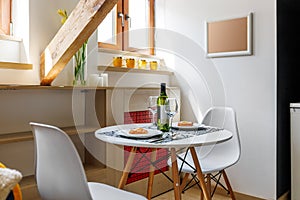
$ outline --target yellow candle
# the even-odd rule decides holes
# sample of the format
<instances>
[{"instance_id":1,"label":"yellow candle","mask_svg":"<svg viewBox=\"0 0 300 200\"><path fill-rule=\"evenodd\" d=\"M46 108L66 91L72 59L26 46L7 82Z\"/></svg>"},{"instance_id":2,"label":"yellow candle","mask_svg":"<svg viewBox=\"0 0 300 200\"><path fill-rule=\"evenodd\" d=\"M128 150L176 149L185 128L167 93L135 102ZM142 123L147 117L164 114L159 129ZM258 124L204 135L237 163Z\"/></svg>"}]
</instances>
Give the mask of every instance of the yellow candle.
<instances>
[{"instance_id":1,"label":"yellow candle","mask_svg":"<svg viewBox=\"0 0 300 200\"><path fill-rule=\"evenodd\" d=\"M122 57L114 57L113 60L113 66L118 67L122 67Z\"/></svg>"},{"instance_id":2,"label":"yellow candle","mask_svg":"<svg viewBox=\"0 0 300 200\"><path fill-rule=\"evenodd\" d=\"M150 64L150 69L153 70L157 70L157 65L158 67L157 61L151 61Z\"/></svg>"},{"instance_id":3,"label":"yellow candle","mask_svg":"<svg viewBox=\"0 0 300 200\"><path fill-rule=\"evenodd\" d=\"M135 59L131 58L127 58L129 59L126 59L126 64L127 68L134 68L135 66Z\"/></svg>"},{"instance_id":4,"label":"yellow candle","mask_svg":"<svg viewBox=\"0 0 300 200\"><path fill-rule=\"evenodd\" d=\"M139 63L138 68L141 69L145 69L147 64L146 60L139 60Z\"/></svg>"}]
</instances>

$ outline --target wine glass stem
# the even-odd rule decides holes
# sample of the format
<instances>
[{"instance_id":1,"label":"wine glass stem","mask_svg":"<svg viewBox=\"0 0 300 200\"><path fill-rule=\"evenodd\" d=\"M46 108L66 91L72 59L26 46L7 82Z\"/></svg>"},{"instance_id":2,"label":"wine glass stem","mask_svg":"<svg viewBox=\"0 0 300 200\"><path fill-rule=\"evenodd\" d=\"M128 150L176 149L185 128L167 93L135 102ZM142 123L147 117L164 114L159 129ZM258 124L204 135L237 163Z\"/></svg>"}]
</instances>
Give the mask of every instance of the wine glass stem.
<instances>
[{"instance_id":1,"label":"wine glass stem","mask_svg":"<svg viewBox=\"0 0 300 200\"><path fill-rule=\"evenodd\" d=\"M155 115L156 114L152 113L152 125L155 126Z\"/></svg>"},{"instance_id":2,"label":"wine glass stem","mask_svg":"<svg viewBox=\"0 0 300 200\"><path fill-rule=\"evenodd\" d=\"M173 132L171 128L172 126L173 117L171 115L170 120L170 125L169 125L171 132Z\"/></svg>"}]
</instances>

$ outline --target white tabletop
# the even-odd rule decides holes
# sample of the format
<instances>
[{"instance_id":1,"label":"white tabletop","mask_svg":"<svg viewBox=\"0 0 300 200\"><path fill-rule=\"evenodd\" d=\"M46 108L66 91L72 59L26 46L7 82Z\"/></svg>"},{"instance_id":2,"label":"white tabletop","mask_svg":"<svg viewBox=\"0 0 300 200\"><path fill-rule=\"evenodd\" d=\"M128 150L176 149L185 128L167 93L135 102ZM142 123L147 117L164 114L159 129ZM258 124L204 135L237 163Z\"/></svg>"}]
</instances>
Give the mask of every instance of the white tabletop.
<instances>
[{"instance_id":1,"label":"white tabletop","mask_svg":"<svg viewBox=\"0 0 300 200\"><path fill-rule=\"evenodd\" d=\"M142 139L133 139L120 137L110 136L102 133L113 131L125 129L132 129L138 127L143 127L150 124L128 124L122 125L111 126L99 129L95 132L95 136L102 141L113 144L129 146L141 147L160 148L172 148L170 147L179 148L191 146L200 146L206 144L210 144L214 143L221 142L228 140L232 137L232 133L227 130L220 130L197 136L181 139L176 139L168 142L160 143L149 143Z\"/></svg>"}]
</instances>

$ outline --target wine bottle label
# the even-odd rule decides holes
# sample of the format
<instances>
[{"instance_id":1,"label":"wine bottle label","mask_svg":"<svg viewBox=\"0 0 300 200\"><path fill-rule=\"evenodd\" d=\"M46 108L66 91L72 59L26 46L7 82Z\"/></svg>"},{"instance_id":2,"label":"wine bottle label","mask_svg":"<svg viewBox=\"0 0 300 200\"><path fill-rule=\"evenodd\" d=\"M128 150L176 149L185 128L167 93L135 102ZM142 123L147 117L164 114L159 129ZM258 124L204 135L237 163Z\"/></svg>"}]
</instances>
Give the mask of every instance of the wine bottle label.
<instances>
[{"instance_id":1,"label":"wine bottle label","mask_svg":"<svg viewBox=\"0 0 300 200\"><path fill-rule=\"evenodd\" d=\"M159 106L158 107L157 114L159 122L161 123L159 124L167 124L168 122L168 117L165 111L165 105L161 105Z\"/></svg>"}]
</instances>

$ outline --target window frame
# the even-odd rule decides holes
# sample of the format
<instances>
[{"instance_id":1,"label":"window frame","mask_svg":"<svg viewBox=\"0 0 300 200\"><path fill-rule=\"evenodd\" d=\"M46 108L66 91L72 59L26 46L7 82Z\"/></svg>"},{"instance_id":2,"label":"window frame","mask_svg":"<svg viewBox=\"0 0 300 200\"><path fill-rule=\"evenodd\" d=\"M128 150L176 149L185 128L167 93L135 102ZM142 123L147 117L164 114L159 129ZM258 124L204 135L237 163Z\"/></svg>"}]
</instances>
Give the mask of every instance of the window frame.
<instances>
[{"instance_id":1,"label":"window frame","mask_svg":"<svg viewBox=\"0 0 300 200\"><path fill-rule=\"evenodd\" d=\"M128 34L124 34L129 30L128 20L124 20L124 27L122 27L122 21L120 17L116 16L117 18L117 29L116 34L117 32L116 39L116 44L111 44L100 42L98 42L98 47L101 48L113 49L117 50L132 51L139 51L139 49L135 48L129 47L129 39ZM148 27L150 28L149 35L148 43L149 45L149 52L150 56L155 54L154 47L154 37L155 17L155 0L148 0L149 6L149 12L148 10L149 18ZM124 14L128 14L128 6L129 0L120 0L117 4L117 12L118 14L120 12Z\"/></svg>"},{"instance_id":2,"label":"window frame","mask_svg":"<svg viewBox=\"0 0 300 200\"><path fill-rule=\"evenodd\" d=\"M113 49L117 50L121 50L122 48L122 31L121 18L120 18L117 16L119 12L123 12L122 9L123 8L122 4L122 0L119 0L117 4L115 5L117 5L116 9L117 7L116 17L117 21L116 26L116 44L106 43L102 42L98 42L98 47L101 48Z\"/></svg>"},{"instance_id":3,"label":"window frame","mask_svg":"<svg viewBox=\"0 0 300 200\"><path fill-rule=\"evenodd\" d=\"M0 0L0 9L1 13L0 14L0 34L9 35L11 34L10 26L12 17L11 15L12 11L11 13L12 7L11 9L12 4L12 0Z\"/></svg>"}]
</instances>

